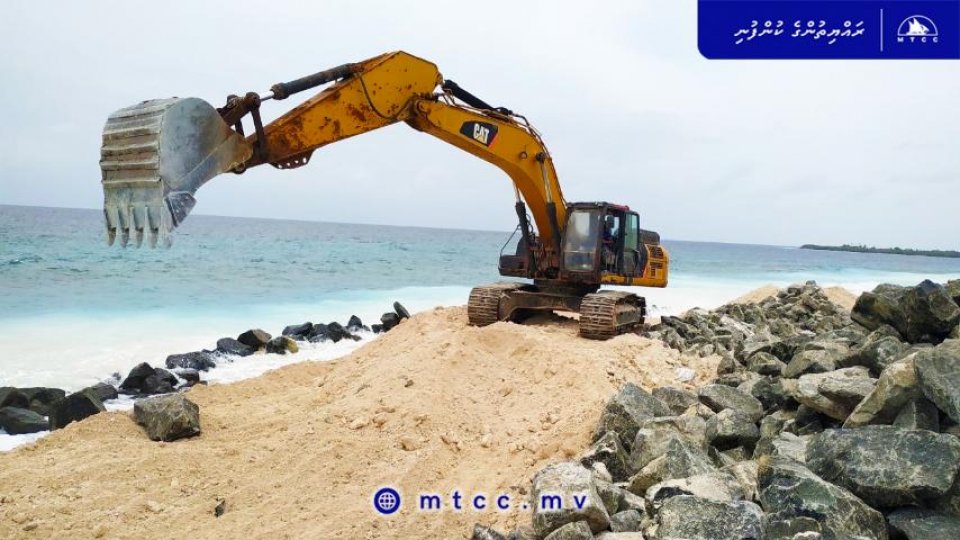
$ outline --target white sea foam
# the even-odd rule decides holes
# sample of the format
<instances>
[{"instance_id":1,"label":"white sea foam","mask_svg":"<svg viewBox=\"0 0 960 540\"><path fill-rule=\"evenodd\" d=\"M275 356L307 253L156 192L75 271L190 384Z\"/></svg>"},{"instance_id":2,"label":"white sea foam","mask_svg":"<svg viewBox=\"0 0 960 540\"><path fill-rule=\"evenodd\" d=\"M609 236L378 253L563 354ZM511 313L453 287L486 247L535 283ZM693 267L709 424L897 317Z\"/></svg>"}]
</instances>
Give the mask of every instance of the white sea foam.
<instances>
[{"instance_id":1,"label":"white sea foam","mask_svg":"<svg viewBox=\"0 0 960 540\"><path fill-rule=\"evenodd\" d=\"M38 433L14 435L7 434L4 430L0 429L0 452L6 452L22 445L31 443L49 434L49 431L43 431Z\"/></svg>"},{"instance_id":2,"label":"white sea foam","mask_svg":"<svg viewBox=\"0 0 960 540\"><path fill-rule=\"evenodd\" d=\"M250 328L261 328L277 336L285 325L308 321L325 323L336 320L344 324L350 315L357 315L367 324L378 322L381 314L391 309L393 300L398 300L413 313L440 305L464 304L470 289L459 287L438 287L344 293L336 298L311 303L224 307L221 311L148 311L143 313L89 314L59 314L7 320L0 328L0 386L50 386L72 391L94 384L117 372L124 376L134 365L144 361L161 368L169 354L214 348L217 338L235 336ZM336 356L348 353L347 344L307 345L301 354L282 356L255 355L256 361L240 361L222 368L224 377L243 378L256 371L257 366L291 362L313 357L329 358L328 349Z\"/></svg>"}]
</instances>

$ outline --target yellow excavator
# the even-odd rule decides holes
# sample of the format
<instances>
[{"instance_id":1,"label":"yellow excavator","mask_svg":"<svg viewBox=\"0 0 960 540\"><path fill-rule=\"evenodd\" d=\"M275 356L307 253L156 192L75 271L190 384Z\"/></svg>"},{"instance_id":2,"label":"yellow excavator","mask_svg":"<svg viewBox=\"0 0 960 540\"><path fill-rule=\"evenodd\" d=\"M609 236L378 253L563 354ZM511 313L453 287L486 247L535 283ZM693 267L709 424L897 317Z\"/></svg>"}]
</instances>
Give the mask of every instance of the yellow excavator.
<instances>
[{"instance_id":1,"label":"yellow excavator","mask_svg":"<svg viewBox=\"0 0 960 540\"><path fill-rule=\"evenodd\" d=\"M172 231L183 222L195 204L194 194L207 181L224 172L240 173L264 163L283 170L306 166L316 148L399 122L438 138L502 169L514 183L518 221L516 251L499 256L499 274L531 281L500 283L473 288L468 299L469 322L481 326L504 320L521 320L536 312L556 310L580 313L580 335L594 339L607 339L642 325L646 312L645 299L627 291L599 289L603 285L666 287L669 258L657 233L640 228L639 215L627 206L602 202L566 203L551 158L540 136L525 117L506 108L492 106L441 75L434 63L400 51L328 69L290 82L275 84L268 92L229 96L224 106L217 109L199 98L174 98L147 101L112 113L105 124L100 160L108 242L170 245ZM283 100L294 94L326 85L324 89L268 124L263 123L259 109L264 100ZM252 119L252 133L246 134L243 119Z\"/></svg>"}]
</instances>

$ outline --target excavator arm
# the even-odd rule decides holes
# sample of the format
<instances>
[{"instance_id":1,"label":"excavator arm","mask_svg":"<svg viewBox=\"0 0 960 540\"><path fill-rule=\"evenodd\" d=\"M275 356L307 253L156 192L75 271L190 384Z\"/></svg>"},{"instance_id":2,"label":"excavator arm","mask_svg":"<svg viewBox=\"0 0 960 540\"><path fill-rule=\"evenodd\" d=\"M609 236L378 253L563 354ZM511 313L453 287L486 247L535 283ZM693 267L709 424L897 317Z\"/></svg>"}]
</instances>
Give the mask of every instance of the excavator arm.
<instances>
[{"instance_id":1,"label":"excavator arm","mask_svg":"<svg viewBox=\"0 0 960 540\"><path fill-rule=\"evenodd\" d=\"M194 203L193 195L201 185L220 172L240 172L267 163L284 170L306 165L316 148L400 122L434 136L504 170L514 185L519 203L525 200L540 237L525 239L542 247L539 264L556 265L567 208L549 152L533 126L507 109L491 107L451 82L444 80L435 64L398 50L357 63L347 64L294 81L274 85L269 93L230 97L215 119L211 110L202 110L201 100L159 100L119 111L109 118L105 131L101 163L104 172L105 210L109 241L119 235L123 244L133 237L139 244L145 233L152 239L159 236L169 244L169 233L184 220ZM266 99L278 100L332 81L329 86L265 126L260 117L260 104ZM254 131L244 138L243 119L252 115ZM184 162L174 171L165 170L169 161ZM193 107L184 114L185 102Z\"/></svg>"}]
</instances>

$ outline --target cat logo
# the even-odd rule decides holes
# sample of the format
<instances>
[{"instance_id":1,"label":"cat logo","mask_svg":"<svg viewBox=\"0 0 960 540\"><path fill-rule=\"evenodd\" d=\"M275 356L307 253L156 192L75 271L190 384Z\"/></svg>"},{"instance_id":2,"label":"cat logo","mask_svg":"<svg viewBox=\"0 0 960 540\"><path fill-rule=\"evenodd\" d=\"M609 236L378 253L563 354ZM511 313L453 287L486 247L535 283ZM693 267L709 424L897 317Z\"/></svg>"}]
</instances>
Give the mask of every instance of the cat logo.
<instances>
[{"instance_id":1,"label":"cat logo","mask_svg":"<svg viewBox=\"0 0 960 540\"><path fill-rule=\"evenodd\" d=\"M461 134L488 147L492 146L496 138L498 130L497 126L489 123L472 121L468 121L463 123L460 130Z\"/></svg>"},{"instance_id":2,"label":"cat logo","mask_svg":"<svg viewBox=\"0 0 960 540\"><path fill-rule=\"evenodd\" d=\"M913 43L938 43L939 39L939 34L936 24L928 17L921 15L914 15L904 19L898 28L897 37L897 42L902 43L906 42Z\"/></svg>"}]
</instances>

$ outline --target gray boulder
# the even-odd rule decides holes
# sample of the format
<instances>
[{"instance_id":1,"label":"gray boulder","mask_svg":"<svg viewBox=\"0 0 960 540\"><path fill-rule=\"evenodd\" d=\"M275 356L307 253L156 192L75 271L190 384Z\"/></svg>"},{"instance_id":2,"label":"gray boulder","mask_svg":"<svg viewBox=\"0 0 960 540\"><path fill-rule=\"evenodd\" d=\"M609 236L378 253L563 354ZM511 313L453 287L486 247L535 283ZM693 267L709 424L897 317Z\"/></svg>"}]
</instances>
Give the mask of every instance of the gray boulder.
<instances>
[{"instance_id":1,"label":"gray boulder","mask_svg":"<svg viewBox=\"0 0 960 540\"><path fill-rule=\"evenodd\" d=\"M103 404L97 395L88 390L84 390L68 395L54 403L49 418L50 429L55 430L60 429L73 422L82 420L97 413L105 411Z\"/></svg>"},{"instance_id":2,"label":"gray boulder","mask_svg":"<svg viewBox=\"0 0 960 540\"><path fill-rule=\"evenodd\" d=\"M507 536L507 540L541 540L536 535L532 527L525 525L520 525L509 532Z\"/></svg>"},{"instance_id":3,"label":"gray boulder","mask_svg":"<svg viewBox=\"0 0 960 540\"><path fill-rule=\"evenodd\" d=\"M237 341L254 349L261 349L271 340L272 336L268 333L260 329L251 329L241 334L237 337Z\"/></svg>"},{"instance_id":4,"label":"gray boulder","mask_svg":"<svg viewBox=\"0 0 960 540\"><path fill-rule=\"evenodd\" d=\"M786 425L795 418L795 412L791 411L779 410L764 417L761 421L759 426L762 437L774 437L783 431Z\"/></svg>"},{"instance_id":5,"label":"gray boulder","mask_svg":"<svg viewBox=\"0 0 960 540\"><path fill-rule=\"evenodd\" d=\"M627 509L625 501L625 496L628 492L612 483L600 478L595 473L594 478L594 486L607 512L610 516L624 509Z\"/></svg>"},{"instance_id":6,"label":"gray boulder","mask_svg":"<svg viewBox=\"0 0 960 540\"><path fill-rule=\"evenodd\" d=\"M607 403L601 415L599 424L594 436L595 441L609 431L618 433L622 442L626 445L634 441L641 421L650 418L672 415L670 409L662 402L641 388L631 383L627 383Z\"/></svg>"},{"instance_id":7,"label":"gray boulder","mask_svg":"<svg viewBox=\"0 0 960 540\"><path fill-rule=\"evenodd\" d=\"M706 422L698 416L684 415L682 416L649 418L641 421L631 448L628 463L630 469L634 472L638 471L655 458L664 454L671 440L678 437L682 438L693 446L703 451L707 448L706 433Z\"/></svg>"},{"instance_id":8,"label":"gray boulder","mask_svg":"<svg viewBox=\"0 0 960 540\"><path fill-rule=\"evenodd\" d=\"M751 417L744 413L734 409L724 409L706 421L706 437L710 444L719 449L724 450L741 446L752 450L760 436L759 429Z\"/></svg>"},{"instance_id":9,"label":"gray boulder","mask_svg":"<svg viewBox=\"0 0 960 540\"><path fill-rule=\"evenodd\" d=\"M796 435L803 436L821 432L825 429L830 428L838 428L842 425L832 418L809 407L801 404L795 412L793 420L788 422L784 425L783 432L792 433Z\"/></svg>"},{"instance_id":10,"label":"gray boulder","mask_svg":"<svg viewBox=\"0 0 960 540\"><path fill-rule=\"evenodd\" d=\"M705 499L716 501L725 501L742 500L746 498L743 487L737 479L728 472L713 471L708 473L691 476L686 478L666 480L650 487L645 494L647 507L656 513L668 498L683 495L691 495Z\"/></svg>"},{"instance_id":11,"label":"gray boulder","mask_svg":"<svg viewBox=\"0 0 960 540\"><path fill-rule=\"evenodd\" d=\"M960 306L960 279L948 281L944 286L947 292L955 302Z\"/></svg>"},{"instance_id":12,"label":"gray boulder","mask_svg":"<svg viewBox=\"0 0 960 540\"><path fill-rule=\"evenodd\" d=\"M615 532L636 532L640 530L642 520L644 515L638 511L633 509L629 509L613 514L611 517L610 531Z\"/></svg>"},{"instance_id":13,"label":"gray boulder","mask_svg":"<svg viewBox=\"0 0 960 540\"><path fill-rule=\"evenodd\" d=\"M323 323L317 323L312 326L310 334L307 339L312 343L324 342L328 340L333 340L334 334L336 334L336 328L332 333L327 324ZM342 337L338 337L335 341L339 341Z\"/></svg>"},{"instance_id":14,"label":"gray boulder","mask_svg":"<svg viewBox=\"0 0 960 540\"><path fill-rule=\"evenodd\" d=\"M606 433L598 440L581 456L580 461L585 467L590 468L596 463L602 463L610 474L614 482L621 482L627 480L635 471L630 467L627 453L617 433L612 431Z\"/></svg>"},{"instance_id":15,"label":"gray boulder","mask_svg":"<svg viewBox=\"0 0 960 540\"><path fill-rule=\"evenodd\" d=\"M296 340L304 340L313 333L313 322L306 322L301 324L288 326L283 329L281 333L284 336L288 336Z\"/></svg>"},{"instance_id":16,"label":"gray boulder","mask_svg":"<svg viewBox=\"0 0 960 540\"><path fill-rule=\"evenodd\" d=\"M761 438L756 447L754 455L754 459L759 459L764 456L789 459L802 463L806 462L806 453L808 442L805 437L800 437L792 433L784 432L772 437Z\"/></svg>"},{"instance_id":17,"label":"gray boulder","mask_svg":"<svg viewBox=\"0 0 960 540\"><path fill-rule=\"evenodd\" d=\"M178 379L171 373L161 368L154 368L146 363L141 363L133 368L130 373L120 386L120 393L132 395L152 395L173 392L178 383ZM184 359L193 355L203 355L207 353L189 353L185 355L171 355L167 360L167 365L176 365L180 359ZM92 391L99 396L109 396L109 388L102 386ZM193 362L185 360L182 363L188 363Z\"/></svg>"},{"instance_id":18,"label":"gray boulder","mask_svg":"<svg viewBox=\"0 0 960 540\"><path fill-rule=\"evenodd\" d=\"M12 387L0 387L0 407L6 407L29 408L30 400L20 389Z\"/></svg>"},{"instance_id":19,"label":"gray boulder","mask_svg":"<svg viewBox=\"0 0 960 540\"><path fill-rule=\"evenodd\" d=\"M739 492L742 493L745 500L757 500L758 477L758 466L756 461L750 460L744 460L725 467L721 471L733 477L738 483L740 487Z\"/></svg>"},{"instance_id":20,"label":"gray boulder","mask_svg":"<svg viewBox=\"0 0 960 540\"><path fill-rule=\"evenodd\" d=\"M759 421L763 416L764 409L760 401L749 394L737 388L719 384L710 384L700 388L698 394L700 401L714 411L718 413L725 409L732 409L746 415L753 422Z\"/></svg>"},{"instance_id":21,"label":"gray boulder","mask_svg":"<svg viewBox=\"0 0 960 540\"><path fill-rule=\"evenodd\" d=\"M628 491L637 495L643 496L650 487L666 480L681 478L712 472L715 468L710 459L702 449L678 435L670 439L663 454L651 461L629 480Z\"/></svg>"},{"instance_id":22,"label":"gray boulder","mask_svg":"<svg viewBox=\"0 0 960 540\"><path fill-rule=\"evenodd\" d=\"M271 339L265 346L266 353L277 354L297 353L299 348L294 339L288 336L282 335Z\"/></svg>"},{"instance_id":23,"label":"gray boulder","mask_svg":"<svg viewBox=\"0 0 960 540\"><path fill-rule=\"evenodd\" d=\"M470 540L507 540L504 536L495 530L491 528L486 527L479 524L475 524Z\"/></svg>"},{"instance_id":24,"label":"gray boulder","mask_svg":"<svg viewBox=\"0 0 960 540\"><path fill-rule=\"evenodd\" d=\"M138 400L134 403L134 416L138 424L142 425L149 439L156 441L171 441L200 434L199 407L181 394L171 394Z\"/></svg>"},{"instance_id":25,"label":"gray boulder","mask_svg":"<svg viewBox=\"0 0 960 540\"><path fill-rule=\"evenodd\" d=\"M32 410L14 407L4 407L0 409L0 427L8 434L14 435L34 433L48 430L49 426L48 421L42 416Z\"/></svg>"},{"instance_id":26,"label":"gray boulder","mask_svg":"<svg viewBox=\"0 0 960 540\"><path fill-rule=\"evenodd\" d=\"M181 369L176 372L177 376L184 380L187 387L192 386L200 382L200 374L197 370L191 369Z\"/></svg>"},{"instance_id":27,"label":"gray boulder","mask_svg":"<svg viewBox=\"0 0 960 540\"><path fill-rule=\"evenodd\" d=\"M793 516L778 512L765 514L762 522L763 530L763 540L823 540L823 527L816 519L804 516ZM835 538L848 538L839 536ZM852 539L861 537L849 537Z\"/></svg>"},{"instance_id":28,"label":"gray boulder","mask_svg":"<svg viewBox=\"0 0 960 540\"><path fill-rule=\"evenodd\" d=\"M920 342L939 343L955 329L960 322L960 308L945 287L926 280L914 287L908 289L903 299L904 309L907 315L905 330L898 329L907 341L914 343Z\"/></svg>"},{"instance_id":29,"label":"gray boulder","mask_svg":"<svg viewBox=\"0 0 960 540\"><path fill-rule=\"evenodd\" d=\"M105 382L101 382L85 389L88 390L98 397L101 401L105 401L118 398L119 394L117 388L110 384Z\"/></svg>"},{"instance_id":30,"label":"gray boulder","mask_svg":"<svg viewBox=\"0 0 960 540\"><path fill-rule=\"evenodd\" d=\"M365 330L369 331L369 328L367 328L359 317L355 315L351 315L351 316L348 320L346 327L347 331L352 332L357 332Z\"/></svg>"},{"instance_id":31,"label":"gray boulder","mask_svg":"<svg viewBox=\"0 0 960 540\"><path fill-rule=\"evenodd\" d=\"M812 437L806 455L808 467L826 481L833 482L848 489L873 507L886 508L916 504L943 496L952 487L960 465L960 440L954 437L921 430L905 430L890 426L868 426L853 430L828 430Z\"/></svg>"},{"instance_id":32,"label":"gray boulder","mask_svg":"<svg viewBox=\"0 0 960 540\"><path fill-rule=\"evenodd\" d=\"M856 365L867 367L873 375L878 375L889 365L902 356L909 346L896 337L891 335L883 329L889 329L889 326L884 326L870 334L865 342L844 358L838 362L838 367L848 367Z\"/></svg>"},{"instance_id":33,"label":"gray boulder","mask_svg":"<svg viewBox=\"0 0 960 540\"><path fill-rule=\"evenodd\" d=\"M844 423L844 427L850 428L873 424L889 424L906 404L921 396L921 391L917 379L914 360L915 354L890 364L881 374L874 389L856 406Z\"/></svg>"},{"instance_id":34,"label":"gray boulder","mask_svg":"<svg viewBox=\"0 0 960 540\"><path fill-rule=\"evenodd\" d=\"M742 342L741 358L745 358L749 361L753 356L760 353L769 354L778 359L782 359L788 357L792 354L789 345L779 338L768 333L761 333L749 337Z\"/></svg>"},{"instance_id":35,"label":"gray boulder","mask_svg":"<svg viewBox=\"0 0 960 540\"><path fill-rule=\"evenodd\" d=\"M922 429L936 432L940 431L939 411L933 403L922 397L909 401L899 412L893 422L894 426L904 429Z\"/></svg>"},{"instance_id":36,"label":"gray boulder","mask_svg":"<svg viewBox=\"0 0 960 540\"><path fill-rule=\"evenodd\" d=\"M900 331L901 326L896 323L905 319L906 315L902 307L902 302L905 291L905 287L889 284L880 284L872 291L861 294L856 301L851 313L851 319L870 330L874 330L884 325L888 325Z\"/></svg>"},{"instance_id":37,"label":"gray boulder","mask_svg":"<svg viewBox=\"0 0 960 540\"><path fill-rule=\"evenodd\" d=\"M386 333L395 327L400 323L401 317L397 313L393 312L387 312L382 314L380 319L381 323L382 330Z\"/></svg>"},{"instance_id":38,"label":"gray boulder","mask_svg":"<svg viewBox=\"0 0 960 540\"><path fill-rule=\"evenodd\" d=\"M856 366L825 373L806 374L800 377L792 396L800 403L815 411L822 413L834 419L841 421L845 420L859 403L873 390L876 380L869 377L869 372L865 367Z\"/></svg>"},{"instance_id":39,"label":"gray boulder","mask_svg":"<svg viewBox=\"0 0 960 540\"><path fill-rule=\"evenodd\" d=\"M361 338L352 334L342 325L338 322L334 321L325 325L326 329L326 336L335 343L343 339L351 339L358 342ZM317 329L320 325L314 325L315 331L319 331Z\"/></svg>"},{"instance_id":40,"label":"gray boulder","mask_svg":"<svg viewBox=\"0 0 960 540\"><path fill-rule=\"evenodd\" d=\"M960 423L960 340L948 340L934 348L921 350L916 354L914 361L921 390L925 397L931 401L942 411L954 421Z\"/></svg>"},{"instance_id":41,"label":"gray boulder","mask_svg":"<svg viewBox=\"0 0 960 540\"><path fill-rule=\"evenodd\" d=\"M812 373L820 373L832 371L837 367L836 364L841 355L835 351L819 349L809 349L800 351L794 355L790 361L782 370L781 375L786 378L796 378L802 375Z\"/></svg>"},{"instance_id":42,"label":"gray boulder","mask_svg":"<svg viewBox=\"0 0 960 540\"><path fill-rule=\"evenodd\" d=\"M149 364L144 362L139 364L132 368L128 375L121 383L119 387L121 391L125 391L125 393L137 393L143 384L144 380L149 376L154 375L154 368Z\"/></svg>"},{"instance_id":43,"label":"gray boulder","mask_svg":"<svg viewBox=\"0 0 960 540\"><path fill-rule=\"evenodd\" d=\"M65 397L67 392L58 388L38 387L30 387L28 388L20 388L19 392L25 396L29 403L27 408L43 416L49 416L53 403Z\"/></svg>"},{"instance_id":44,"label":"gray boulder","mask_svg":"<svg viewBox=\"0 0 960 540\"><path fill-rule=\"evenodd\" d=\"M792 409L796 408L796 403L786 390L786 386L796 380L784 379L772 377L765 377L756 381L750 385L749 393L759 401L760 401L766 414L772 413L787 408Z\"/></svg>"},{"instance_id":45,"label":"gray boulder","mask_svg":"<svg viewBox=\"0 0 960 540\"><path fill-rule=\"evenodd\" d=\"M674 415L680 415L690 407L698 402L697 396L691 392L673 387L666 386L656 388L652 391L652 395L666 405Z\"/></svg>"},{"instance_id":46,"label":"gray boulder","mask_svg":"<svg viewBox=\"0 0 960 540\"><path fill-rule=\"evenodd\" d=\"M883 515L869 506L856 496L842 487L834 485L822 479L801 464L789 459L772 458L759 461L758 474L760 503L768 514L775 514L772 519L781 521L802 518L812 519L818 522L825 537L840 538L854 538L859 537L880 540L888 540L887 528Z\"/></svg>"},{"instance_id":47,"label":"gray boulder","mask_svg":"<svg viewBox=\"0 0 960 540\"><path fill-rule=\"evenodd\" d=\"M774 355L770 353L760 351L752 354L748 359L746 368L761 375L770 376L780 376L786 364Z\"/></svg>"},{"instance_id":48,"label":"gray boulder","mask_svg":"<svg viewBox=\"0 0 960 540\"><path fill-rule=\"evenodd\" d=\"M872 331L884 323L893 327L910 343L926 342L938 343L948 336L960 322L960 308L950 295L946 288L941 285L926 280L914 287L899 287L891 285L880 285L872 292L864 293L858 298L851 315L853 319Z\"/></svg>"},{"instance_id":49,"label":"gray boulder","mask_svg":"<svg viewBox=\"0 0 960 540\"><path fill-rule=\"evenodd\" d=\"M891 530L907 540L929 540L956 539L960 538L960 518L921 508L902 508L890 513L887 517Z\"/></svg>"},{"instance_id":50,"label":"gray boulder","mask_svg":"<svg viewBox=\"0 0 960 540\"><path fill-rule=\"evenodd\" d=\"M145 378L140 389L140 395L153 395L173 392L178 383L178 379L171 373L161 368L155 368L153 374Z\"/></svg>"},{"instance_id":51,"label":"gray boulder","mask_svg":"<svg viewBox=\"0 0 960 540\"><path fill-rule=\"evenodd\" d=\"M397 301L395 301L392 306L395 312L399 315L401 319L409 319L411 315L407 309L403 305Z\"/></svg>"},{"instance_id":52,"label":"gray boulder","mask_svg":"<svg viewBox=\"0 0 960 540\"><path fill-rule=\"evenodd\" d=\"M216 361L211 353L204 351L196 351L186 353L169 355L164 362L167 369L175 369L179 368L188 369L195 369L199 371L207 371L212 368L216 367ZM123 389L126 381L121 386Z\"/></svg>"},{"instance_id":53,"label":"gray boulder","mask_svg":"<svg viewBox=\"0 0 960 540\"><path fill-rule=\"evenodd\" d=\"M594 536L590 526L586 521L576 521L578 522L568 523L558 528L546 536L543 540L593 540Z\"/></svg>"},{"instance_id":54,"label":"gray boulder","mask_svg":"<svg viewBox=\"0 0 960 540\"><path fill-rule=\"evenodd\" d=\"M592 473L578 462L561 462L546 467L537 473L533 481L533 525L538 537L542 538L566 524L581 521L586 521L591 531L598 532L607 529L610 523L607 511L595 487Z\"/></svg>"},{"instance_id":55,"label":"gray boulder","mask_svg":"<svg viewBox=\"0 0 960 540\"><path fill-rule=\"evenodd\" d=\"M931 502L930 507L941 512L951 515L955 517L960 517L960 473L958 477L945 495Z\"/></svg>"},{"instance_id":56,"label":"gray boulder","mask_svg":"<svg viewBox=\"0 0 960 540\"><path fill-rule=\"evenodd\" d=\"M741 501L715 501L686 495L669 498L661 508L657 518L657 537L663 539L710 540L723 540L760 539L762 531L761 524L763 513L760 507L751 502Z\"/></svg>"},{"instance_id":57,"label":"gray boulder","mask_svg":"<svg viewBox=\"0 0 960 540\"><path fill-rule=\"evenodd\" d=\"M232 338L226 337L218 340L216 344L216 351L222 354L244 357L254 354L257 349Z\"/></svg>"}]
</instances>

